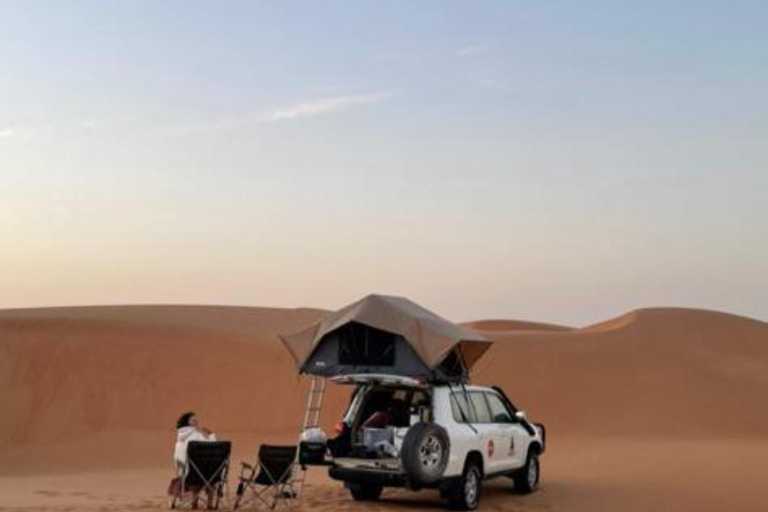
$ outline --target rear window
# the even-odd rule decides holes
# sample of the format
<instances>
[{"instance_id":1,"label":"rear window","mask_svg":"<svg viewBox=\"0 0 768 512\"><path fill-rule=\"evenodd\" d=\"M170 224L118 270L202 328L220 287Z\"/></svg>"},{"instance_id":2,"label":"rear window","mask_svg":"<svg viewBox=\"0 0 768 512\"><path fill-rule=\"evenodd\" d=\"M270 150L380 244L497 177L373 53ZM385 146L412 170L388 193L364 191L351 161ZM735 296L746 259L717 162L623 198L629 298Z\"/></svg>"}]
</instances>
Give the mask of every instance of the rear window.
<instances>
[{"instance_id":1,"label":"rear window","mask_svg":"<svg viewBox=\"0 0 768 512\"><path fill-rule=\"evenodd\" d=\"M468 401L468 394L462 393L451 393L451 404L453 417L456 422L463 423L469 422L472 423L476 422L476 418Z\"/></svg>"},{"instance_id":2,"label":"rear window","mask_svg":"<svg viewBox=\"0 0 768 512\"><path fill-rule=\"evenodd\" d=\"M492 423L494 416L486 399L486 393L478 391L469 391L467 392L453 392L451 395L451 404L453 417L456 422L463 423ZM495 397L495 395L488 395L488 398Z\"/></svg>"}]
</instances>

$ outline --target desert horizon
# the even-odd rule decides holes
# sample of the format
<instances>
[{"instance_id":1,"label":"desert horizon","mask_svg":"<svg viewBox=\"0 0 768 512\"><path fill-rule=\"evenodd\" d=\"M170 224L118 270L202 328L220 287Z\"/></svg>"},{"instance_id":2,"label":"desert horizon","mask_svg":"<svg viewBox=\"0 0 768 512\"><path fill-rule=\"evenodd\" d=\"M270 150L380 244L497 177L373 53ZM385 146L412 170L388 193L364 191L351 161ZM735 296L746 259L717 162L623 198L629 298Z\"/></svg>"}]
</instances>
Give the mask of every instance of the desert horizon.
<instances>
[{"instance_id":1,"label":"desert horizon","mask_svg":"<svg viewBox=\"0 0 768 512\"><path fill-rule=\"evenodd\" d=\"M295 443L303 409L308 379L299 378L294 364L276 336L298 330L323 316L323 310L208 306L147 306L133 305L0 310L0 401L10 413L0 418L0 489L7 498L3 510L159 510L165 506L164 487L172 474L173 423L180 412L193 409L221 437L233 441L233 473L241 460L252 460L259 443ZM768 411L759 405L768 400L768 323L730 314L682 308L641 309L582 328L500 319L463 322L496 342L472 372L473 383L502 385L522 409L547 425L550 445L543 459L542 490L530 497L509 496L501 479L490 483L481 510L646 510L650 509L757 510L768 447ZM300 510L357 510L340 483L328 480L322 468L311 468L305 495L297 504ZM373 506L379 511L409 507L442 509L436 494L392 490ZM330 433L349 399L349 387L330 384L321 424ZM654 453L675 454L660 466ZM135 483L125 490L119 483L126 478Z\"/></svg>"}]
</instances>

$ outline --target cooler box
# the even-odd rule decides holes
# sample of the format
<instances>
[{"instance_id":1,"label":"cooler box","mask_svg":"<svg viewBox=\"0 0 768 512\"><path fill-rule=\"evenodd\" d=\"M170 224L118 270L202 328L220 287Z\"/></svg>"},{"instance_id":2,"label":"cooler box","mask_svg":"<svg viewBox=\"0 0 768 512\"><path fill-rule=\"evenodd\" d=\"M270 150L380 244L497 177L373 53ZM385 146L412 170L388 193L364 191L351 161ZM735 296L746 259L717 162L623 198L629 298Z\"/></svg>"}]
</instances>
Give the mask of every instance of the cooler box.
<instances>
[{"instance_id":1,"label":"cooler box","mask_svg":"<svg viewBox=\"0 0 768 512\"><path fill-rule=\"evenodd\" d=\"M299 443L299 463L303 465L322 465L326 464L325 456L327 448L326 443L306 442L303 441Z\"/></svg>"},{"instance_id":2,"label":"cooler box","mask_svg":"<svg viewBox=\"0 0 768 512\"><path fill-rule=\"evenodd\" d=\"M362 427L363 435L363 444L366 450L367 451L374 452L378 451L378 445L383 442L393 444L394 440L394 430L392 427L378 428L372 428Z\"/></svg>"}]
</instances>

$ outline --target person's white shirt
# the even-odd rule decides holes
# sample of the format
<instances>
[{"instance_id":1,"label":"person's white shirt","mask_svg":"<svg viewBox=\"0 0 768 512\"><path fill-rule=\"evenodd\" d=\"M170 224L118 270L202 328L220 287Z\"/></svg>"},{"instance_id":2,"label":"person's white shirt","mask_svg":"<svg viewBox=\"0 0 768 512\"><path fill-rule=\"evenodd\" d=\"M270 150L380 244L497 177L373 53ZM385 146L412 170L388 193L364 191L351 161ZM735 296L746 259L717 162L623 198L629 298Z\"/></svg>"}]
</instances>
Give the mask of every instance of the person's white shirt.
<instances>
[{"instance_id":1,"label":"person's white shirt","mask_svg":"<svg viewBox=\"0 0 768 512\"><path fill-rule=\"evenodd\" d=\"M178 467L182 468L185 466L187 459L187 446L190 441L194 441L215 442L217 439L214 433L207 435L203 432L195 427L191 426L187 426L177 429L177 439L174 452L174 459Z\"/></svg>"}]
</instances>

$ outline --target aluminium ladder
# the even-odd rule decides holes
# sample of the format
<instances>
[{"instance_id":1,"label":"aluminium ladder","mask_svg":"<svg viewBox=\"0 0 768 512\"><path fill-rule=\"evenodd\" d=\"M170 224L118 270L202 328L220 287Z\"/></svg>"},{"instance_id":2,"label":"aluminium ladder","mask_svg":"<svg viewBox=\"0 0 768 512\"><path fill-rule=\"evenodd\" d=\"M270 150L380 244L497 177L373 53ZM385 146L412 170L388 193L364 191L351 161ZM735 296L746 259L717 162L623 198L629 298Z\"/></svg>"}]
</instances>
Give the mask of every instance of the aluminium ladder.
<instances>
[{"instance_id":1,"label":"aluminium ladder","mask_svg":"<svg viewBox=\"0 0 768 512\"><path fill-rule=\"evenodd\" d=\"M324 394L326 386L326 379L323 377L312 376L310 387L307 398L305 414L303 423L299 433L299 438L308 429L319 427L319 421L323 403ZM295 498L299 498L306 478L307 469L299 461L299 449L297 453L293 466L293 471L292 488ZM299 439L299 448L300 444L301 439Z\"/></svg>"}]
</instances>

